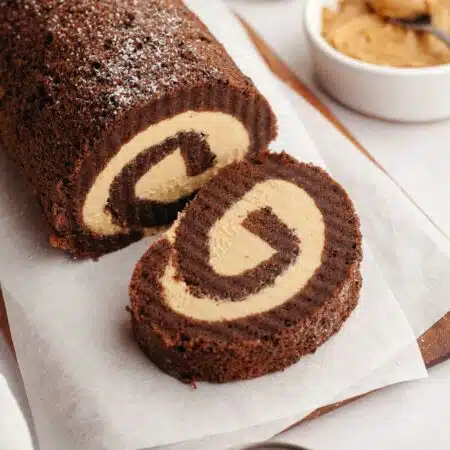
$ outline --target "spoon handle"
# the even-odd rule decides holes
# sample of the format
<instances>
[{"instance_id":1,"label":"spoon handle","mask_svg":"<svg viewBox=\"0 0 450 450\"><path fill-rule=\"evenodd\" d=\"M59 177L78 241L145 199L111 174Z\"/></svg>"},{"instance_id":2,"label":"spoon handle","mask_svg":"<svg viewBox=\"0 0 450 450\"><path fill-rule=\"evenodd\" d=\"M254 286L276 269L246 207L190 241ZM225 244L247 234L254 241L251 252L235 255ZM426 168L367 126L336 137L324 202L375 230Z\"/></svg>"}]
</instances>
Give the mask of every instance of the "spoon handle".
<instances>
[{"instance_id":1,"label":"spoon handle","mask_svg":"<svg viewBox=\"0 0 450 450\"><path fill-rule=\"evenodd\" d=\"M430 33L439 39L444 42L450 47L450 35L442 30L442 29L432 26L428 28L429 33Z\"/></svg>"}]
</instances>

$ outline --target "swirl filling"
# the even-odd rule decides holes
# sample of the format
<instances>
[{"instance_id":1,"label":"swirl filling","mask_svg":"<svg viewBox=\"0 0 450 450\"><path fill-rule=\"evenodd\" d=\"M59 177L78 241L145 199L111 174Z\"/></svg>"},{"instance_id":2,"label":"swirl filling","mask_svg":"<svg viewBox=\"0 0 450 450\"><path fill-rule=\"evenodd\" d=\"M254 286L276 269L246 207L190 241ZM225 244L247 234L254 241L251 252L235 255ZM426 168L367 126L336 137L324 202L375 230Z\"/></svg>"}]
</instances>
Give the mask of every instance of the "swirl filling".
<instances>
[{"instance_id":1,"label":"swirl filling","mask_svg":"<svg viewBox=\"0 0 450 450\"><path fill-rule=\"evenodd\" d=\"M187 212L166 237L172 246L171 256L160 282L163 289L165 302L174 311L184 316L210 322L237 319L268 311L284 303L304 287L320 265L325 239L324 224L320 210L307 192L292 182L280 179L272 179L258 182L242 196L228 192L227 205L222 205L223 209L218 219L207 215L199 222ZM193 233L197 236L197 245L193 246L192 241L184 238Z\"/></svg>"},{"instance_id":2,"label":"swirl filling","mask_svg":"<svg viewBox=\"0 0 450 450\"><path fill-rule=\"evenodd\" d=\"M187 111L150 126L127 143L110 159L106 166L96 177L85 199L82 211L83 220L88 229L95 234L109 236L127 232L129 227L137 224L146 226L145 222L152 223L152 217L159 207L162 211L166 205L175 203L192 194L215 175L220 168L236 160L242 159L249 149L250 143L249 134L243 123L231 114L211 111Z\"/></svg>"},{"instance_id":3,"label":"swirl filling","mask_svg":"<svg viewBox=\"0 0 450 450\"><path fill-rule=\"evenodd\" d=\"M154 243L137 264L130 286L132 324L139 345L160 368L186 382L197 380L221 382L253 378L288 367L301 357L315 350L339 329L356 305L361 285L361 237L358 220L352 203L345 191L320 168L298 162L285 154L268 154L252 160L247 159L224 168L198 193L163 239Z\"/></svg>"}]
</instances>

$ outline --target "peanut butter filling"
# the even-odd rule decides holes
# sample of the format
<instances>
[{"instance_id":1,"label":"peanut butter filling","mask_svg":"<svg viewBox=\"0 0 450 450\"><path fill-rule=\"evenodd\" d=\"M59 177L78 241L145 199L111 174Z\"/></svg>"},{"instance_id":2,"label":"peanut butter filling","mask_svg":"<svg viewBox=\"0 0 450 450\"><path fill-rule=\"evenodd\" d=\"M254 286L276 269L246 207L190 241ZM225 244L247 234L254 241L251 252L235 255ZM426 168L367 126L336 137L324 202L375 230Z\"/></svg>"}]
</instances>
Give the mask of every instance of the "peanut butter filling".
<instances>
[{"instance_id":1,"label":"peanut butter filling","mask_svg":"<svg viewBox=\"0 0 450 450\"><path fill-rule=\"evenodd\" d=\"M177 270L174 263L176 256L173 248L171 258L160 281L164 294L165 301L172 310L187 317L210 322L228 320L233 320L268 311L286 302L305 286L322 262L322 253L325 243L325 227L322 215L314 200L302 189L290 182L278 179L259 182L241 199L232 206L214 225L209 232L210 265L218 275L237 275L269 259L276 252L268 243L246 229L242 225L246 218L254 212L269 207L274 215L293 232L300 243L301 252L289 267L276 278L274 283L263 287L257 292L237 301L231 299L219 299L206 296L199 297L192 294L185 283L177 277ZM177 228L183 219L183 215L165 236L172 245L175 241Z\"/></svg>"},{"instance_id":2,"label":"peanut butter filling","mask_svg":"<svg viewBox=\"0 0 450 450\"><path fill-rule=\"evenodd\" d=\"M431 16L432 23L450 33L450 0L341 0L337 9L324 8L323 12L322 35L332 46L342 53L359 60L377 65L397 67L423 67L450 64L450 50L447 45L431 35L405 29L398 25L388 23L385 17L412 19L420 15L427 14Z\"/></svg>"},{"instance_id":3,"label":"peanut butter filling","mask_svg":"<svg viewBox=\"0 0 450 450\"><path fill-rule=\"evenodd\" d=\"M216 174L219 169L236 160L242 159L248 150L250 143L249 133L243 124L232 115L219 112L202 112L188 111L150 126L123 146L98 175L86 197L82 212L84 223L92 232L107 236L125 232L127 230L113 222L111 214L106 208L110 195L111 186L123 169L143 152L156 146L181 132L195 132L203 136L216 159L213 167L196 176L188 176L185 163L178 149L153 166L141 178L137 180L134 188L136 197L143 200L156 201L163 203L168 203L193 193Z\"/></svg>"},{"instance_id":4,"label":"peanut butter filling","mask_svg":"<svg viewBox=\"0 0 450 450\"><path fill-rule=\"evenodd\" d=\"M368 0L369 4L377 14L385 17L405 19L413 19L420 15L428 14L428 0Z\"/></svg>"}]
</instances>

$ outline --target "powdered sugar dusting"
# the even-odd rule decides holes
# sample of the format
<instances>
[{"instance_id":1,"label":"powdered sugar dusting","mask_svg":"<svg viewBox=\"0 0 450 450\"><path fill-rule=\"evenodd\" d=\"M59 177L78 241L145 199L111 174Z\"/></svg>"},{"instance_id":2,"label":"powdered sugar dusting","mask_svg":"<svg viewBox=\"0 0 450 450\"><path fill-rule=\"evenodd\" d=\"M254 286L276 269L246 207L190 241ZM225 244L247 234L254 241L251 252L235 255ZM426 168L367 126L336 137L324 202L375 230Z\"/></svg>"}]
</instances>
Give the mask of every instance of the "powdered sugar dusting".
<instances>
[{"instance_id":1,"label":"powdered sugar dusting","mask_svg":"<svg viewBox=\"0 0 450 450\"><path fill-rule=\"evenodd\" d=\"M176 90L185 83L194 83L199 79L217 79L223 77L219 65L214 65L205 55L205 48L213 41L208 32L200 26L187 11L181 0L60 0L17 0L25 10L31 10L47 34L49 43L47 56L49 67L61 67L61 55L65 55L64 68L66 74L71 71L71 81L78 97L86 106L95 104L102 100L102 108L106 114L116 114L125 109ZM60 58L52 60L53 54Z\"/></svg>"}]
</instances>

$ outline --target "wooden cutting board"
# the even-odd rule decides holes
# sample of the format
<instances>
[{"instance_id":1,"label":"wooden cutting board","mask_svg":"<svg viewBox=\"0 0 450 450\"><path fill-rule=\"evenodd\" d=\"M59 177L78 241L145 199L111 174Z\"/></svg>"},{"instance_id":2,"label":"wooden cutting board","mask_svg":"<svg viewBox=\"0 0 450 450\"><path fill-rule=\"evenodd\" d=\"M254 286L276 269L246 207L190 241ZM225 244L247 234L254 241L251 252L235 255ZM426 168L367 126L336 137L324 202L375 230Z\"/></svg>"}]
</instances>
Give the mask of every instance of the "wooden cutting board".
<instances>
[{"instance_id":1,"label":"wooden cutting board","mask_svg":"<svg viewBox=\"0 0 450 450\"><path fill-rule=\"evenodd\" d=\"M345 135L362 153L383 171L385 170L375 159L350 133L343 125L330 111L296 76L288 67L274 52L270 47L246 22L241 19L242 22L254 44L272 71L283 81L299 94L315 108L325 116L329 122ZM434 326L418 339L418 343L422 352L423 357L427 367L429 368L450 358L450 312L438 322ZM3 333L12 350L14 350L5 307L2 295L0 290L0 329ZM360 397L352 399L322 408L311 414L307 419L312 419L331 411Z\"/></svg>"}]
</instances>

